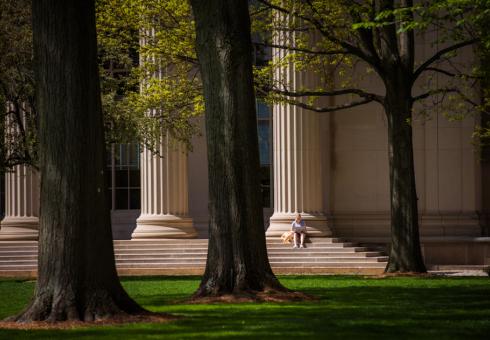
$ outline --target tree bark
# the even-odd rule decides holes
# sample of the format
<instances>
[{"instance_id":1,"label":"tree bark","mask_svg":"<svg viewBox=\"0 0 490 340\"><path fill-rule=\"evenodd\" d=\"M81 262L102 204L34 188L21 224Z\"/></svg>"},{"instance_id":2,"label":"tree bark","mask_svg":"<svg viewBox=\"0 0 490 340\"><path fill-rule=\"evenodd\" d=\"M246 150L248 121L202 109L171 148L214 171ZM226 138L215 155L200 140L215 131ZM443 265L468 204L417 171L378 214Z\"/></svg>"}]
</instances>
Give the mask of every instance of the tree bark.
<instances>
[{"instance_id":1,"label":"tree bark","mask_svg":"<svg viewBox=\"0 0 490 340\"><path fill-rule=\"evenodd\" d=\"M391 211L391 246L389 260L385 272L426 272L426 270L422 256L419 237L418 210L414 166L411 119L412 115L412 102L410 82L400 76L396 76L396 70L386 83L387 91L384 106L388 122L389 149L390 185Z\"/></svg>"},{"instance_id":2,"label":"tree bark","mask_svg":"<svg viewBox=\"0 0 490 340\"><path fill-rule=\"evenodd\" d=\"M33 4L33 21L36 85L40 116L40 156L41 190L38 278L33 299L29 306L14 319L21 322L34 321L56 321L73 320L90 321L127 313L134 314L144 311L124 291L118 279L115 264L109 212L105 197L105 148L97 60L94 1L82 0L57 1L51 0L35 0Z\"/></svg>"},{"instance_id":3,"label":"tree bark","mask_svg":"<svg viewBox=\"0 0 490 340\"><path fill-rule=\"evenodd\" d=\"M191 4L196 22L197 39L196 43L204 88L209 177L209 205L210 215L208 256L204 276L195 296L198 297L259 292L271 290L287 291L280 284L273 273L268 260L260 196L258 143L252 69L252 52L250 32L250 23L247 1L216 0L206 1L192 0Z\"/></svg>"}]
</instances>

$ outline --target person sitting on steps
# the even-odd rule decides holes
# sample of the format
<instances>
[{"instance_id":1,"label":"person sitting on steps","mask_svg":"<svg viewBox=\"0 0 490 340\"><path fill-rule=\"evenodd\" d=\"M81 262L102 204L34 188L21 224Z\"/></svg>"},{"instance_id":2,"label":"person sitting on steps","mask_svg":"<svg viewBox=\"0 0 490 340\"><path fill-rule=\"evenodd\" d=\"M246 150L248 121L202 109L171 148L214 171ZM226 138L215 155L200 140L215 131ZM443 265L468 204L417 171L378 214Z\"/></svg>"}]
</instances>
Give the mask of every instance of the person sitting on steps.
<instances>
[{"instance_id":1,"label":"person sitting on steps","mask_svg":"<svg viewBox=\"0 0 490 340\"><path fill-rule=\"evenodd\" d=\"M294 239L293 248L304 248L304 241L306 233L306 226L304 221L302 218L300 213L299 212L296 216L295 220L293 221L291 225L291 229L294 233ZM300 239L300 244L298 244L298 236Z\"/></svg>"}]
</instances>

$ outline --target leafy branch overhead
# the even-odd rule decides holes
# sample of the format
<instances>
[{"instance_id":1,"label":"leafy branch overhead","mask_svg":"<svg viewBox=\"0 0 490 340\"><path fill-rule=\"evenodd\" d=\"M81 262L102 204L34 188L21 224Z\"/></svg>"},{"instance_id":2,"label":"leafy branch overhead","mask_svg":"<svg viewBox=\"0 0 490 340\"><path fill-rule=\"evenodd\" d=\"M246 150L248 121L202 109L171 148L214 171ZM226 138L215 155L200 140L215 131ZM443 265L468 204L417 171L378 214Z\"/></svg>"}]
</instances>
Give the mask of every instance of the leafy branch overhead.
<instances>
[{"instance_id":1,"label":"leafy branch overhead","mask_svg":"<svg viewBox=\"0 0 490 340\"><path fill-rule=\"evenodd\" d=\"M445 93L452 93L451 99L468 103L477 84L474 70L461 56L480 43L482 34L477 25L483 13L488 13L490 5L485 1L422 1L415 4L411 1L300 1L258 0L254 24L255 31L262 36L261 45L274 48L273 60L266 67L256 70L256 79L259 86L272 102L280 101L294 104L319 112L336 111L371 102L383 103L385 92L373 93L372 83L364 80L374 74L386 87L386 80L397 67L397 72L404 73L407 84L419 88L412 97L412 101L430 100ZM317 74L318 81L309 85L302 84L300 88L293 88L286 70L288 66L298 72L308 72ZM336 97L335 104L330 101L318 100L322 97ZM453 103L445 101L446 107L454 107ZM442 81L436 83L433 78L443 77ZM343 91L354 87L356 91Z\"/></svg>"},{"instance_id":2,"label":"leafy branch overhead","mask_svg":"<svg viewBox=\"0 0 490 340\"><path fill-rule=\"evenodd\" d=\"M203 102L201 84L198 74L197 61L194 49L195 32L188 3L179 1L101 0L97 2L97 26L101 65L103 101L106 114L106 120L111 132L108 138L110 142L133 142L138 141L157 153L161 135L170 132L175 139L190 146L190 138L198 131L192 122L192 117L203 113Z\"/></svg>"}]
</instances>

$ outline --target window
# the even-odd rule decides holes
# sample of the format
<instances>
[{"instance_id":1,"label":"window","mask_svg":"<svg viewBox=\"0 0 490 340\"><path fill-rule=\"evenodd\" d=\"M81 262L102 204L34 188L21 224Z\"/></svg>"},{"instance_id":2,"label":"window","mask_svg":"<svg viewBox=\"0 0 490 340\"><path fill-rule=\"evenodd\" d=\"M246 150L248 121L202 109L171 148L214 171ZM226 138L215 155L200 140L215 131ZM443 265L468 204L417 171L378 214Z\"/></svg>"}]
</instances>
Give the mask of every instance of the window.
<instances>
[{"instance_id":1,"label":"window","mask_svg":"<svg viewBox=\"0 0 490 340\"><path fill-rule=\"evenodd\" d=\"M271 112L270 107L258 99L256 104L257 118L257 124L259 144L260 164L260 177L262 200L262 207L271 207L271 138L272 134L271 117Z\"/></svg>"},{"instance_id":2,"label":"window","mask_svg":"<svg viewBox=\"0 0 490 340\"><path fill-rule=\"evenodd\" d=\"M108 153L107 173L108 177L108 194L109 204L112 210L121 210L140 209L140 191L141 187L140 182L140 154L139 145L135 144L113 144Z\"/></svg>"}]
</instances>

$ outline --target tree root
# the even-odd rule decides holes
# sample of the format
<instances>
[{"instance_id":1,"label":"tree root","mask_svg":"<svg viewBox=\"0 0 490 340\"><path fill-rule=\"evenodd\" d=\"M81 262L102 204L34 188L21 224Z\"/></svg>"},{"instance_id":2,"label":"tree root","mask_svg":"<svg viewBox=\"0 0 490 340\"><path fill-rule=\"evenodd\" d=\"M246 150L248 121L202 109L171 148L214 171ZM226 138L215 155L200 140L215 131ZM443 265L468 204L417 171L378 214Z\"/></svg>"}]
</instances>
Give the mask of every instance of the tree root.
<instances>
[{"instance_id":1,"label":"tree root","mask_svg":"<svg viewBox=\"0 0 490 340\"><path fill-rule=\"evenodd\" d=\"M239 303L262 302L292 302L313 301L318 300L318 298L304 293L285 289L267 289L263 291L245 290L235 291L232 293L214 293L199 292L186 301L187 303L198 304L221 303Z\"/></svg>"}]
</instances>

